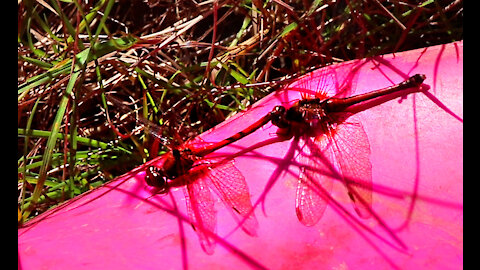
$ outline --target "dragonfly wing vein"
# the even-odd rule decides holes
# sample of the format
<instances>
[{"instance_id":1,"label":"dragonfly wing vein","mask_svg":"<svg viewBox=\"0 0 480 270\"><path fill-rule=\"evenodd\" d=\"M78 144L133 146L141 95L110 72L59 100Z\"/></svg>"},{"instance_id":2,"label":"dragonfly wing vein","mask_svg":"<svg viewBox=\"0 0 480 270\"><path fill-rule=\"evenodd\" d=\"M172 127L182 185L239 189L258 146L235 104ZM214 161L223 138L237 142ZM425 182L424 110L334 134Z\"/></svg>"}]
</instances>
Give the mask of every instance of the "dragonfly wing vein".
<instances>
[{"instance_id":1,"label":"dragonfly wing vein","mask_svg":"<svg viewBox=\"0 0 480 270\"><path fill-rule=\"evenodd\" d=\"M214 201L211 192L201 177L194 182L187 185L185 195L187 207L187 211L196 232L199 238L202 249L208 254L213 254L215 246L215 240L207 235L211 233L215 233L216 227L216 211L214 207Z\"/></svg>"},{"instance_id":2,"label":"dragonfly wing vein","mask_svg":"<svg viewBox=\"0 0 480 270\"><path fill-rule=\"evenodd\" d=\"M356 116L350 116L347 120L337 126L333 138L335 147L334 148L335 155L340 167L345 185L354 204L354 207L358 215L363 218L367 218L371 216L372 194L372 168L369 157L370 155L370 147L367 135L364 130L360 122Z\"/></svg>"},{"instance_id":3,"label":"dragonfly wing vein","mask_svg":"<svg viewBox=\"0 0 480 270\"><path fill-rule=\"evenodd\" d=\"M313 143L309 137L305 136L304 140L305 144L298 158L299 164L302 164L299 175L296 196L296 209L297 217L301 223L307 226L313 226L321 219L328 204L329 198L327 194L330 192L332 184L332 177L328 173L329 170L327 164L330 163L333 157L328 145L323 139L316 144Z\"/></svg>"},{"instance_id":4,"label":"dragonfly wing vein","mask_svg":"<svg viewBox=\"0 0 480 270\"><path fill-rule=\"evenodd\" d=\"M235 166L232 160L228 161L222 161L215 163L215 166L212 166L208 175L216 191L223 202L246 233L252 236L257 236L258 222L253 211L253 208L248 187L244 177L240 171Z\"/></svg>"}]
</instances>

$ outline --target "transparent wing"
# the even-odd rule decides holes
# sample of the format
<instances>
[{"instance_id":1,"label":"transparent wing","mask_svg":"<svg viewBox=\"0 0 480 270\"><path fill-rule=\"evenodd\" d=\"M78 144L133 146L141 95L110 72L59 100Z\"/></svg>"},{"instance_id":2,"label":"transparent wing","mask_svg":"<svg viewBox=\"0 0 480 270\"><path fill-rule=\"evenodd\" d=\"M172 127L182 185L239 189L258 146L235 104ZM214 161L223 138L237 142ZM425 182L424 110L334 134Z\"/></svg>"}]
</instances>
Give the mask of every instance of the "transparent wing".
<instances>
[{"instance_id":1,"label":"transparent wing","mask_svg":"<svg viewBox=\"0 0 480 270\"><path fill-rule=\"evenodd\" d=\"M216 224L216 211L214 207L214 201L211 192L201 177L192 183L187 185L186 188L185 195L188 214L192 222L192 225L199 238L202 249L208 254L213 254L215 246L215 240L208 236L205 230L215 234Z\"/></svg>"},{"instance_id":2,"label":"transparent wing","mask_svg":"<svg viewBox=\"0 0 480 270\"><path fill-rule=\"evenodd\" d=\"M316 144L309 137L305 136L303 140L305 143L297 159L301 165L298 181L296 196L296 213L299 221L306 226L313 226L321 219L327 206L329 200L327 194L331 191L332 181L331 164L333 164L333 154L331 150L331 146L326 138L322 138L316 139Z\"/></svg>"},{"instance_id":3,"label":"transparent wing","mask_svg":"<svg viewBox=\"0 0 480 270\"><path fill-rule=\"evenodd\" d=\"M360 122L352 115L347 120L342 123L337 125L334 131L331 135L334 142L334 152L342 173L344 182L347 188L350 197L354 203L354 207L358 215L362 218L367 218L371 216L372 194L372 168L369 157L370 155L370 147L367 135L364 130Z\"/></svg>"},{"instance_id":4,"label":"transparent wing","mask_svg":"<svg viewBox=\"0 0 480 270\"><path fill-rule=\"evenodd\" d=\"M219 196L225 205L231 212L234 217L246 233L252 236L257 236L258 222L253 211L249 190L247 184L243 175L234 165L233 161L220 161L209 167L209 172L207 175Z\"/></svg>"}]
</instances>

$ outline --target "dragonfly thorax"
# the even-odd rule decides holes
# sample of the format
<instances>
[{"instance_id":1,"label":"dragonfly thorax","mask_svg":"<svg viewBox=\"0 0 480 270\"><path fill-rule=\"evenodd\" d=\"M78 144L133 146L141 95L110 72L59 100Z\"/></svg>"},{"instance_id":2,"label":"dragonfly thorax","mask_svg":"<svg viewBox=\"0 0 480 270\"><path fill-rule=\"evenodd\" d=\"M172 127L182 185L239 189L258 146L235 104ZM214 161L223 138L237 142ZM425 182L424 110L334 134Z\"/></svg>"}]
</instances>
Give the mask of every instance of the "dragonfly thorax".
<instances>
[{"instance_id":1,"label":"dragonfly thorax","mask_svg":"<svg viewBox=\"0 0 480 270\"><path fill-rule=\"evenodd\" d=\"M183 149L174 149L169 153L168 153L164 163L163 168L164 176L168 179L172 180L178 177L187 173L193 165L193 164L199 157L195 156L189 148L185 148Z\"/></svg>"},{"instance_id":2,"label":"dragonfly thorax","mask_svg":"<svg viewBox=\"0 0 480 270\"><path fill-rule=\"evenodd\" d=\"M187 174L192 167L194 163L198 158L188 147L183 149L174 149L166 154L164 162L160 169L151 165L147 170L145 178L148 185L156 187L161 189L160 193L166 193L171 186L178 185L175 180L181 176Z\"/></svg>"},{"instance_id":3,"label":"dragonfly thorax","mask_svg":"<svg viewBox=\"0 0 480 270\"><path fill-rule=\"evenodd\" d=\"M278 105L274 111L276 113L272 119L273 124L281 129L277 133L289 136L297 134L311 134L320 125L328 119L327 114L322 101L318 97L313 99L307 99L301 100L288 109Z\"/></svg>"}]
</instances>

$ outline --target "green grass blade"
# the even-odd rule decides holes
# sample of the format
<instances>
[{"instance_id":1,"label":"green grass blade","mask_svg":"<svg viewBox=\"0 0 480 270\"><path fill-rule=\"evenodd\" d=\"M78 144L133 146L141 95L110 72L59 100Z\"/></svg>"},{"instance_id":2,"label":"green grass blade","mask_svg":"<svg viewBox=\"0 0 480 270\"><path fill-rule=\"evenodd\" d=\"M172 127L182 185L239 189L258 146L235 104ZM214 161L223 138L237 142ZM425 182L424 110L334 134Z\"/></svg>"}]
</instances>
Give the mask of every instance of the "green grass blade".
<instances>
[{"instance_id":1,"label":"green grass blade","mask_svg":"<svg viewBox=\"0 0 480 270\"><path fill-rule=\"evenodd\" d=\"M105 150L113 148L110 144L93 139L83 137L79 136L75 136L75 139L79 145L80 144L90 147L95 148L99 148ZM51 131L33 130L27 130L22 128L18 128L18 135L23 136L46 138L51 137ZM131 155L130 151L129 151L121 147L116 147L115 150L121 151ZM56 139L60 140L64 140L65 138L64 134L58 133ZM67 135L67 139L70 140L70 135Z\"/></svg>"},{"instance_id":2,"label":"green grass blade","mask_svg":"<svg viewBox=\"0 0 480 270\"><path fill-rule=\"evenodd\" d=\"M40 196L43 189L43 186L46 179L48 169L51 163L52 157L56 144L58 136L60 132L61 123L63 119L69 100L69 98L72 92L78 77L80 74L80 68L75 68L73 73L67 85L66 90L64 94L61 99L57 113L53 123L52 131L48 139L40 170L38 181L31 198L32 198L32 204L35 204ZM86 58L82 59L79 59L79 67L86 62ZM25 213L26 216L29 216L29 209Z\"/></svg>"},{"instance_id":3,"label":"green grass blade","mask_svg":"<svg viewBox=\"0 0 480 270\"><path fill-rule=\"evenodd\" d=\"M137 39L131 36L121 37L123 38L114 39L104 42L95 44L92 51L89 47L76 55L77 59L85 59L85 62L90 62L94 57L98 58L116 50L124 50L129 48L137 42ZM56 66L42 74L33 77L28 79L25 83L19 85L18 94L22 94L22 93L40 85L47 83L51 81L59 76L63 74L68 74L71 69L72 60L70 59L64 62L60 65Z\"/></svg>"}]
</instances>

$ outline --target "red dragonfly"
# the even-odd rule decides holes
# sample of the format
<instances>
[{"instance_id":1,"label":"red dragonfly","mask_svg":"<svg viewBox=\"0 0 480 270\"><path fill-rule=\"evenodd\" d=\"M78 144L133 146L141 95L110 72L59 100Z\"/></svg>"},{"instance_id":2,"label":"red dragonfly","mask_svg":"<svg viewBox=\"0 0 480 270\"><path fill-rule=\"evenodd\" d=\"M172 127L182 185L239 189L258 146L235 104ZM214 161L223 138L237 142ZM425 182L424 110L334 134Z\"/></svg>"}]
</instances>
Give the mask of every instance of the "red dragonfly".
<instances>
[{"instance_id":1,"label":"red dragonfly","mask_svg":"<svg viewBox=\"0 0 480 270\"><path fill-rule=\"evenodd\" d=\"M248 187L243 175L234 165L233 160L229 159L210 158L205 156L229 143L233 138L227 139L215 144L204 142L200 137L173 148L161 157L157 165L163 169L152 166L147 167L145 179L148 185L159 188L158 193L167 193L171 187L183 187L186 200L187 211L192 225L199 238L202 249L208 254L214 254L215 242L211 234L216 232L216 211L214 207L214 200L210 189L215 191L224 204L247 234L253 236L257 236L258 222L254 214ZM161 128L153 123L138 116L135 120L141 123L149 134L162 142L166 141L161 135ZM130 111L121 101L109 95L108 100L125 111Z\"/></svg>"},{"instance_id":2,"label":"red dragonfly","mask_svg":"<svg viewBox=\"0 0 480 270\"><path fill-rule=\"evenodd\" d=\"M228 206L243 219L242 228L251 235L258 224L253 213L249 195L244 178L231 162L221 163L206 161L203 157L252 133L270 121L279 128L278 134L301 137L306 144L298 161L302 165L298 182L296 204L297 217L304 225L311 226L317 223L322 216L328 202L326 194L329 190L332 178L342 178L359 217L370 217L371 196L371 170L368 139L360 123L352 123L353 115L347 112L353 105L421 85L426 76L417 74L401 83L386 88L347 98L329 98L320 94L313 98L304 98L287 109L282 106L276 106L272 111L244 130L220 142L198 146L191 142L169 152L163 156L163 163L158 167L151 166L147 170L145 179L148 184L159 188L164 193L171 187L187 185L187 207L192 218L205 229L214 228L215 221L210 210L213 207L209 193L205 191L203 182L211 182L224 202ZM202 245L205 250L214 245L204 233L199 232ZM342 172L336 172L332 164L338 164ZM344 121L350 116L349 123ZM224 196L236 194L227 198ZM310 138L314 138L313 143Z\"/></svg>"},{"instance_id":3,"label":"red dragonfly","mask_svg":"<svg viewBox=\"0 0 480 270\"><path fill-rule=\"evenodd\" d=\"M425 75L417 74L398 84L382 89L346 98L327 98L325 89L320 88L314 97L305 97L289 108L281 118L275 119L272 123L280 128L277 133L294 136L304 143L296 161L301 164L296 194L296 211L297 217L301 223L307 226L313 226L321 219L329 201L329 193L334 179L340 179L346 187L349 196L353 203L355 211L362 218L367 218L371 216L372 193L372 170L369 158L370 152L370 147L367 136L361 124L349 110L355 105L360 103L407 89L420 86L425 79Z\"/></svg>"},{"instance_id":4,"label":"red dragonfly","mask_svg":"<svg viewBox=\"0 0 480 270\"><path fill-rule=\"evenodd\" d=\"M170 174L167 180L158 168L153 166L148 167L145 177L147 184L160 188L160 193L164 193L173 187L184 187L188 215L199 238L202 249L208 254L214 254L215 240L208 235L215 232L216 224L216 211L214 207L214 200L210 191L212 188L246 233L251 236L257 236L258 222L254 213L247 184L243 175L234 165L233 160L222 160L204 157L198 154L208 150L212 144L207 144L198 138L186 143L182 147L172 150L161 157L161 161L158 165L164 168L170 168L165 171ZM175 164L171 164L173 160Z\"/></svg>"}]
</instances>

